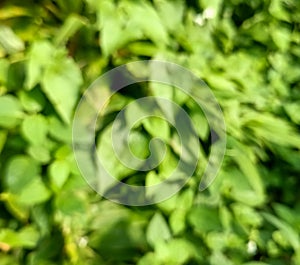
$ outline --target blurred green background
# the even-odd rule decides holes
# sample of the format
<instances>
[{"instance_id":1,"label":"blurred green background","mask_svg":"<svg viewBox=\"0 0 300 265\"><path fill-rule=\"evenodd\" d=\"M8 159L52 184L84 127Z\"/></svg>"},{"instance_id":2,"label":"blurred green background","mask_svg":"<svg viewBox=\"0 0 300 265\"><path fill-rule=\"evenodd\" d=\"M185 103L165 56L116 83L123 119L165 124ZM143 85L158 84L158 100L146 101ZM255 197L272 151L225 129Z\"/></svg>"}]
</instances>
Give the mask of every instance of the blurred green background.
<instances>
[{"instance_id":1,"label":"blurred green background","mask_svg":"<svg viewBox=\"0 0 300 265\"><path fill-rule=\"evenodd\" d=\"M0 265L97 265L101 264L176 265L184 264L217 265L275 265L300 264L300 133L300 2L296 0L192 0L188 1L146 0L38 0L5 0L0 2L0 246ZM100 75L117 66L141 59L159 59L177 63L191 70L211 87L223 111L227 127L227 152L218 177L206 191L198 192L198 185L201 178L202 163L206 161L210 147L210 134L206 118L196 104L178 90L152 89L144 85L122 91L112 99L104 118L100 121L98 131L98 147L106 143L107 133L116 114L130 101L143 96L163 94L182 106L196 124L201 148L201 156L199 169L180 193L159 204L145 207L125 207L108 201L95 194L80 175L72 151L71 126L75 108L83 92ZM101 148L101 152L120 179L128 183L161 181L177 162L176 143L168 146L166 159L157 169L144 174L123 170L113 158L109 148ZM142 124L134 143L139 154L146 157L149 138L162 135L172 140L173 134L162 121L150 120Z\"/></svg>"}]
</instances>

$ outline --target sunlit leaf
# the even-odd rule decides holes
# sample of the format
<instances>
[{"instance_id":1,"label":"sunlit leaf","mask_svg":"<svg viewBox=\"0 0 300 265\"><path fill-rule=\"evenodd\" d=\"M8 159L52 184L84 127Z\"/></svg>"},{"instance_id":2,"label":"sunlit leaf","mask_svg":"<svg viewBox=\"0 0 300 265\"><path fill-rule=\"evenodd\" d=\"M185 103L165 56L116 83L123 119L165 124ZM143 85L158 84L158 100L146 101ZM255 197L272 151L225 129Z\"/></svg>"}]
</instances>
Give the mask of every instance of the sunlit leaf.
<instances>
[{"instance_id":1,"label":"sunlit leaf","mask_svg":"<svg viewBox=\"0 0 300 265\"><path fill-rule=\"evenodd\" d=\"M158 212L152 217L152 218L150 222L149 223L147 230L147 240L150 245L154 247L162 241L167 240L171 238L171 234L168 226L163 216Z\"/></svg>"}]
</instances>

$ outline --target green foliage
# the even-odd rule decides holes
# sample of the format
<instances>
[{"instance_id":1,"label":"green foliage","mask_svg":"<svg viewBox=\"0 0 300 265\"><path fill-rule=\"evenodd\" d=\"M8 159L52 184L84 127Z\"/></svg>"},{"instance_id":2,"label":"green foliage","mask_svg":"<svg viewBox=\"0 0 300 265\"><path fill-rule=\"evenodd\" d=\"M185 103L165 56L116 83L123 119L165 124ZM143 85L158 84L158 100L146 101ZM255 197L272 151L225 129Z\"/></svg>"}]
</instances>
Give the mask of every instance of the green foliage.
<instances>
[{"instance_id":1,"label":"green foliage","mask_svg":"<svg viewBox=\"0 0 300 265\"><path fill-rule=\"evenodd\" d=\"M300 199L298 190L300 171L300 65L300 5L297 0L247 1L236 0L192 1L142 0L138 1L122 0L51 0L30 1L7 0L0 3L0 255L1 265L21 264L28 265L92 265L101 264L176 265L185 264L216 265L222 264L267 265L300 264ZM226 155L218 177L206 191L198 192L198 185L209 155L211 138L207 121L201 109L186 95L176 88L161 84L140 84L113 96L97 124L96 145L98 156L118 179L128 183L153 185L162 181L176 168L181 140L168 122L159 118L146 119L137 124L130 137L130 149L138 158L149 157L149 142L154 136L165 140L165 158L156 169L149 172L137 172L118 162L110 143L111 122L124 106L135 99L147 96L160 96L174 101L185 109L194 123L201 147L199 163L194 175L181 191L165 201L152 206L138 207L120 206L99 197L87 185L77 167L72 150L72 120L76 106L85 90L94 80L109 69L140 59L157 59L170 61L190 69L207 83L218 100L225 117L228 137ZM127 70L139 78L145 74L145 69L131 69ZM157 69L154 74L166 74Z\"/></svg>"}]
</instances>

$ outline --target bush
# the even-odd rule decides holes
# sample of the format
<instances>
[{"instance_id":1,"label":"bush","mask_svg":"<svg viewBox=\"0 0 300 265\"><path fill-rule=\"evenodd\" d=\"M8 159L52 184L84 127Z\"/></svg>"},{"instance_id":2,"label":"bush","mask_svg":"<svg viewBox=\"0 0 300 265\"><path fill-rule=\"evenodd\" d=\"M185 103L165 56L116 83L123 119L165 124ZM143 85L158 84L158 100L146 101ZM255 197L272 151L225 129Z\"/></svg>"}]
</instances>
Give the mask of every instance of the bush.
<instances>
[{"instance_id":1,"label":"bush","mask_svg":"<svg viewBox=\"0 0 300 265\"><path fill-rule=\"evenodd\" d=\"M66 264L158 264L227 264L263 265L300 264L300 198L298 194L300 166L300 86L300 45L300 4L296 0L252 1L247 2L238 0L191 1L143 0L137 1L57 0L21 1L2 1L0 11L0 173L0 259L2 265L15 264L37 265ZM112 98L104 115L97 125L97 148L116 176L125 183L137 183L163 179L177 163L176 143L172 145L174 132L163 122L152 119L140 126L132 142L141 158L149 155L147 146L151 137L160 135L166 126L167 158L157 169L146 173L126 170L112 156L106 142L111 124L117 113L128 103L135 99L163 93L183 107L197 125L197 132L201 146L201 158L196 173L180 192L165 201L154 205L139 207L118 205L95 194L82 177L76 163L72 149L72 120L77 105L86 88L102 74L115 67L131 61L157 59L176 63L189 69L208 84L221 106L226 123L227 143L226 155L217 178L205 191L199 193L198 186L211 146L211 137L207 121L201 110L187 97L173 88L157 89L143 83L123 90Z\"/></svg>"}]
</instances>

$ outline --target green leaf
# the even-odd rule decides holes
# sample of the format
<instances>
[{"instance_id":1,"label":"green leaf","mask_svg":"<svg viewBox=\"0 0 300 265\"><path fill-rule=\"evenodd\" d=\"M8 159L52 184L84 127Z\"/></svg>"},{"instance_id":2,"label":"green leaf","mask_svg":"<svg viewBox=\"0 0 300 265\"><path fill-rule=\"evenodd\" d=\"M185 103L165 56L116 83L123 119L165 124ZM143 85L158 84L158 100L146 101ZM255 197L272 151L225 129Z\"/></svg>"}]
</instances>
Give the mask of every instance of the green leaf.
<instances>
[{"instance_id":1,"label":"green leaf","mask_svg":"<svg viewBox=\"0 0 300 265\"><path fill-rule=\"evenodd\" d=\"M263 217L269 222L277 228L282 231L283 234L295 251L299 249L300 245L300 240L299 235L295 229L288 224L276 217L268 213L262 213Z\"/></svg>"},{"instance_id":2,"label":"green leaf","mask_svg":"<svg viewBox=\"0 0 300 265\"><path fill-rule=\"evenodd\" d=\"M155 254L151 252L149 252L140 259L139 260L137 264L138 265L150 265L155 264L159 265L161 264Z\"/></svg>"},{"instance_id":3,"label":"green leaf","mask_svg":"<svg viewBox=\"0 0 300 265\"><path fill-rule=\"evenodd\" d=\"M275 0L271 2L270 1L269 11L271 15L280 20L281 20L285 21L290 22L290 18L289 14L284 8L284 1L280 0Z\"/></svg>"},{"instance_id":4,"label":"green leaf","mask_svg":"<svg viewBox=\"0 0 300 265\"><path fill-rule=\"evenodd\" d=\"M0 87L7 82L7 79L9 67L10 64L8 60L1 58L0 61Z\"/></svg>"},{"instance_id":5,"label":"green leaf","mask_svg":"<svg viewBox=\"0 0 300 265\"><path fill-rule=\"evenodd\" d=\"M226 256L221 252L217 251L215 251L210 257L210 264L213 265L220 265L218 264L227 265L234 265L234 263Z\"/></svg>"},{"instance_id":6,"label":"green leaf","mask_svg":"<svg viewBox=\"0 0 300 265\"><path fill-rule=\"evenodd\" d=\"M24 50L25 46L22 40L14 33L12 29L6 26L2 25L0 25L0 44L8 54L13 54Z\"/></svg>"},{"instance_id":7,"label":"green leaf","mask_svg":"<svg viewBox=\"0 0 300 265\"><path fill-rule=\"evenodd\" d=\"M63 25L58 32L54 40L54 43L57 45L61 45L66 43L70 37L72 37L82 26L86 24L86 22L84 18L79 16L75 14L71 14L65 20Z\"/></svg>"},{"instance_id":8,"label":"green leaf","mask_svg":"<svg viewBox=\"0 0 300 265\"><path fill-rule=\"evenodd\" d=\"M165 156L163 160L159 165L159 174L162 179L165 179L169 177L172 173L176 167L178 163L178 159L177 158L171 150L171 149L167 147Z\"/></svg>"},{"instance_id":9,"label":"green leaf","mask_svg":"<svg viewBox=\"0 0 300 265\"><path fill-rule=\"evenodd\" d=\"M27 151L30 156L37 161L42 162L40 163L45 164L47 163L51 160L51 156L50 151L45 145L30 145Z\"/></svg>"},{"instance_id":10,"label":"green leaf","mask_svg":"<svg viewBox=\"0 0 300 265\"><path fill-rule=\"evenodd\" d=\"M236 148L235 152L236 151L235 155L233 157L235 161L236 161L244 175L248 180L250 184L256 192L260 195L264 195L264 188L263 183L255 165L251 160L247 157L245 152L239 151Z\"/></svg>"},{"instance_id":11,"label":"green leaf","mask_svg":"<svg viewBox=\"0 0 300 265\"><path fill-rule=\"evenodd\" d=\"M289 224L295 228L299 227L298 228L299 231L300 227L300 214L294 209L292 209L283 204L276 203L272 205L276 213L281 219L285 221Z\"/></svg>"},{"instance_id":12,"label":"green leaf","mask_svg":"<svg viewBox=\"0 0 300 265\"><path fill-rule=\"evenodd\" d=\"M29 112L36 113L40 111L45 107L46 103L46 102L45 98L43 94L40 90L39 88L35 88L29 91L27 91L21 90L19 93L19 98L22 105L25 110Z\"/></svg>"},{"instance_id":13,"label":"green leaf","mask_svg":"<svg viewBox=\"0 0 300 265\"><path fill-rule=\"evenodd\" d=\"M212 232L214 231L210 232L209 232L206 238L206 241L209 248L213 251L222 251L226 245L227 241L226 234L218 232Z\"/></svg>"},{"instance_id":14,"label":"green leaf","mask_svg":"<svg viewBox=\"0 0 300 265\"><path fill-rule=\"evenodd\" d=\"M10 95L3 95L5 96L0 96L0 126L7 128L11 128L16 126L20 121L23 115L22 110L22 108L20 102L14 96Z\"/></svg>"},{"instance_id":15,"label":"green leaf","mask_svg":"<svg viewBox=\"0 0 300 265\"><path fill-rule=\"evenodd\" d=\"M7 132L5 131L0 130L0 155L6 142L7 136Z\"/></svg>"},{"instance_id":16,"label":"green leaf","mask_svg":"<svg viewBox=\"0 0 300 265\"><path fill-rule=\"evenodd\" d=\"M171 234L168 226L163 216L158 212L157 211L150 221L146 232L146 235L148 243L153 247L154 247L162 241L167 240L171 238Z\"/></svg>"},{"instance_id":17,"label":"green leaf","mask_svg":"<svg viewBox=\"0 0 300 265\"><path fill-rule=\"evenodd\" d=\"M72 130L71 126L66 125L56 116L48 116L49 126L49 134L54 138L59 141L67 143L71 143L72 141Z\"/></svg>"},{"instance_id":18,"label":"green leaf","mask_svg":"<svg viewBox=\"0 0 300 265\"><path fill-rule=\"evenodd\" d=\"M229 171L228 172L222 171L220 172L220 176L218 177L223 179L223 186L222 188L224 193L230 198L234 198L234 200L238 201L250 206L257 206L262 205L265 201L265 197L264 195L257 192L252 188L248 180L241 171L232 167L231 167Z\"/></svg>"},{"instance_id":19,"label":"green leaf","mask_svg":"<svg viewBox=\"0 0 300 265\"><path fill-rule=\"evenodd\" d=\"M274 27L275 28L270 30L271 36L273 40L277 46L282 52L286 52L289 48L291 39L291 31L288 29L281 27L282 28Z\"/></svg>"},{"instance_id":20,"label":"green leaf","mask_svg":"<svg viewBox=\"0 0 300 265\"><path fill-rule=\"evenodd\" d=\"M170 2L171 1L163 0L155 0L154 3L162 22L166 28L167 29L171 32L177 33L178 29L182 27L182 21L184 13L184 2L179 0Z\"/></svg>"},{"instance_id":21,"label":"green leaf","mask_svg":"<svg viewBox=\"0 0 300 265\"><path fill-rule=\"evenodd\" d=\"M122 25L122 21L120 17L121 16L115 16L115 12L118 11L112 2L107 1L103 1L101 4L101 9L98 15L101 19L102 28L101 31L100 45L103 52L106 56L110 54L111 54L122 46L124 42Z\"/></svg>"},{"instance_id":22,"label":"green leaf","mask_svg":"<svg viewBox=\"0 0 300 265\"><path fill-rule=\"evenodd\" d=\"M257 137L264 140L266 142L271 142L276 144L276 145L300 147L300 138L296 131L287 121L274 116L270 114L261 114L253 111L249 111L243 118L244 125L252 130Z\"/></svg>"},{"instance_id":23,"label":"green leaf","mask_svg":"<svg viewBox=\"0 0 300 265\"><path fill-rule=\"evenodd\" d=\"M49 170L49 174L50 180L52 184L55 189L61 189L65 182L66 182L70 172L69 163L64 160L56 160L50 165Z\"/></svg>"},{"instance_id":24,"label":"green leaf","mask_svg":"<svg viewBox=\"0 0 300 265\"><path fill-rule=\"evenodd\" d=\"M39 238L39 234L35 228L31 226L28 226L17 232L14 232L16 231L10 229L6 229L0 230L0 243L4 243L8 245L13 248L20 247L22 247L30 249L34 248L37 244Z\"/></svg>"},{"instance_id":25,"label":"green leaf","mask_svg":"<svg viewBox=\"0 0 300 265\"><path fill-rule=\"evenodd\" d=\"M64 191L58 194L55 198L55 205L56 209L64 215L72 215L80 213L83 214L87 211L86 201L73 191Z\"/></svg>"},{"instance_id":26,"label":"green leaf","mask_svg":"<svg viewBox=\"0 0 300 265\"><path fill-rule=\"evenodd\" d=\"M128 145L123 143L113 143L112 138L111 140L112 127L111 125L107 126L98 139L97 146L97 150L98 156L105 169L114 177L120 180L121 179L133 173L134 170L124 165L129 159L128 158L132 156L135 156L140 159L145 159L149 153L148 146L149 141L146 136L141 133L137 131L131 131L128 140ZM121 163L115 152L114 145L119 145L118 149L120 158L123 163ZM143 164L143 161L139 162L136 162L140 164L133 165L137 168Z\"/></svg>"},{"instance_id":27,"label":"green leaf","mask_svg":"<svg viewBox=\"0 0 300 265\"><path fill-rule=\"evenodd\" d=\"M163 25L161 20L156 11L152 6L145 2L139 1L141 2L128 2L125 7L131 20L132 25L135 25L135 27L140 28L146 36L154 42L158 47L162 47L168 43L168 35Z\"/></svg>"},{"instance_id":28,"label":"green leaf","mask_svg":"<svg viewBox=\"0 0 300 265\"><path fill-rule=\"evenodd\" d=\"M29 214L29 208L27 207L23 204L18 201L17 195L10 193L2 193L0 196L1 200L5 202L5 205L11 214L18 220L23 221L23 222L28 220Z\"/></svg>"},{"instance_id":29,"label":"green leaf","mask_svg":"<svg viewBox=\"0 0 300 265\"><path fill-rule=\"evenodd\" d=\"M177 209L181 209L186 211L190 209L193 205L194 197L194 191L191 189L187 189L185 190L179 194L179 197L177 199Z\"/></svg>"},{"instance_id":30,"label":"green leaf","mask_svg":"<svg viewBox=\"0 0 300 265\"><path fill-rule=\"evenodd\" d=\"M261 225L263 220L259 213L257 212L252 208L246 205L238 203L236 203L232 205L232 208L236 218L236 220L242 224L247 226L258 227Z\"/></svg>"},{"instance_id":31,"label":"green leaf","mask_svg":"<svg viewBox=\"0 0 300 265\"><path fill-rule=\"evenodd\" d=\"M299 125L300 125L300 114L299 116L300 110L300 103L299 101L297 102L283 104L285 105L283 106L288 115L293 122Z\"/></svg>"},{"instance_id":32,"label":"green leaf","mask_svg":"<svg viewBox=\"0 0 300 265\"><path fill-rule=\"evenodd\" d=\"M42 78L42 74L46 66L52 61L52 57L55 51L53 46L52 46L50 42L43 40L39 40L41 41L35 41L31 46L28 53L28 60L26 70L26 74L25 87L29 89L31 89L35 86L40 82Z\"/></svg>"},{"instance_id":33,"label":"green leaf","mask_svg":"<svg viewBox=\"0 0 300 265\"><path fill-rule=\"evenodd\" d=\"M199 232L201 233L205 233L211 231L220 231L222 228L218 215L218 213L217 209L203 205L200 205L193 208L189 211L188 218L189 223Z\"/></svg>"},{"instance_id":34,"label":"green leaf","mask_svg":"<svg viewBox=\"0 0 300 265\"><path fill-rule=\"evenodd\" d=\"M190 242L186 240L182 239L172 239L168 242L164 242L162 241L158 242L155 248L155 253L157 257L162 263L163 264L179 264L186 264L191 257L194 256L195 250L191 243Z\"/></svg>"},{"instance_id":35,"label":"green leaf","mask_svg":"<svg viewBox=\"0 0 300 265\"><path fill-rule=\"evenodd\" d=\"M34 115L30 116L27 116L24 120L21 128L23 136L32 144L35 145L40 145L44 143L46 139L48 131L48 123L45 117L41 115Z\"/></svg>"},{"instance_id":36,"label":"green leaf","mask_svg":"<svg viewBox=\"0 0 300 265\"><path fill-rule=\"evenodd\" d=\"M158 117L150 117L145 119L144 120L143 118L142 123L144 127L153 137L157 137L165 141L168 141L170 136L170 130L169 123L165 120L162 119Z\"/></svg>"},{"instance_id":37,"label":"green leaf","mask_svg":"<svg viewBox=\"0 0 300 265\"><path fill-rule=\"evenodd\" d=\"M70 123L78 97L80 85L82 84L82 79L80 70L78 66L72 59L68 58L63 58L59 57L54 59L46 69L42 79L42 88L58 113L64 122L68 124Z\"/></svg>"},{"instance_id":38,"label":"green leaf","mask_svg":"<svg viewBox=\"0 0 300 265\"><path fill-rule=\"evenodd\" d=\"M5 180L8 190L13 193L18 194L38 176L40 170L36 162L32 159L26 156L18 155L20 156L15 156L8 161L5 176Z\"/></svg>"},{"instance_id":39,"label":"green leaf","mask_svg":"<svg viewBox=\"0 0 300 265\"><path fill-rule=\"evenodd\" d=\"M147 137L141 133L137 131L132 131L129 136L129 140L128 138L129 143L129 147L132 152L132 154L138 158L143 159L145 159L149 153L148 147L149 141Z\"/></svg>"},{"instance_id":40,"label":"green leaf","mask_svg":"<svg viewBox=\"0 0 300 265\"><path fill-rule=\"evenodd\" d=\"M150 86L150 89L154 96L164 98L172 101L173 97L174 88L167 84L160 83L156 82L151 82L149 86ZM151 70L151 75L150 79L153 79L160 78L165 80L165 82L169 82L169 80L170 80L168 75L167 70L161 67L159 67L155 69L154 68L152 72ZM158 104L161 104L161 101L158 101Z\"/></svg>"},{"instance_id":41,"label":"green leaf","mask_svg":"<svg viewBox=\"0 0 300 265\"><path fill-rule=\"evenodd\" d=\"M197 133L202 140L206 140L209 135L210 131L209 125L206 118L200 109L196 111L193 111L190 115L191 118L195 129Z\"/></svg>"},{"instance_id":42,"label":"green leaf","mask_svg":"<svg viewBox=\"0 0 300 265\"><path fill-rule=\"evenodd\" d=\"M18 196L18 201L26 205L33 205L42 203L46 201L50 198L51 194L51 193L42 181L40 176L37 176L35 179L30 182L27 186L23 188Z\"/></svg>"},{"instance_id":43,"label":"green leaf","mask_svg":"<svg viewBox=\"0 0 300 265\"><path fill-rule=\"evenodd\" d=\"M185 232L184 231L186 227L186 211L185 211L181 209L175 209L175 210L170 216L169 221L170 227L174 235L177 235L183 232Z\"/></svg>"}]
</instances>

